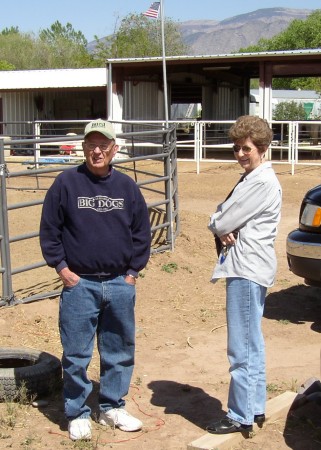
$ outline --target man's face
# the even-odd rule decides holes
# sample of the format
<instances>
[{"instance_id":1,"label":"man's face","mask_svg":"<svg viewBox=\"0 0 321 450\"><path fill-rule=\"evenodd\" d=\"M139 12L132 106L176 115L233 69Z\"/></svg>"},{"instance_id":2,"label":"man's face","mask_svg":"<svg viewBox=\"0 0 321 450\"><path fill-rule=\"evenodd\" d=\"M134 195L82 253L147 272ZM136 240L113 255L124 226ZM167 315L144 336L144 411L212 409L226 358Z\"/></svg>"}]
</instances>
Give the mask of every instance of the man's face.
<instances>
[{"instance_id":1,"label":"man's face","mask_svg":"<svg viewBox=\"0 0 321 450\"><path fill-rule=\"evenodd\" d=\"M83 148L87 166L92 173L97 176L106 176L108 173L110 163L113 158L117 152L118 148L115 144L114 140L109 139L102 134L98 132L91 132L85 139L83 144Z\"/></svg>"}]
</instances>

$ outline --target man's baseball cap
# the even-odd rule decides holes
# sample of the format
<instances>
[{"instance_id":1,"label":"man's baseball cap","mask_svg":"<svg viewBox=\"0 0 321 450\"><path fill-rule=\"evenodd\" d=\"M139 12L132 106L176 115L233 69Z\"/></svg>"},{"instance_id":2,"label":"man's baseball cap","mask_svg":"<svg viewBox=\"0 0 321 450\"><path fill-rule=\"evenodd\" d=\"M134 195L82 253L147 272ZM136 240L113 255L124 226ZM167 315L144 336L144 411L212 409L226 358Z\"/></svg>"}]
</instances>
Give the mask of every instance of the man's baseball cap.
<instances>
[{"instance_id":1,"label":"man's baseball cap","mask_svg":"<svg viewBox=\"0 0 321 450\"><path fill-rule=\"evenodd\" d=\"M87 124L84 131L84 137L93 132L97 132L100 133L109 139L111 139L115 140L116 138L116 134L111 123L107 121L105 121L101 119L97 119Z\"/></svg>"}]
</instances>

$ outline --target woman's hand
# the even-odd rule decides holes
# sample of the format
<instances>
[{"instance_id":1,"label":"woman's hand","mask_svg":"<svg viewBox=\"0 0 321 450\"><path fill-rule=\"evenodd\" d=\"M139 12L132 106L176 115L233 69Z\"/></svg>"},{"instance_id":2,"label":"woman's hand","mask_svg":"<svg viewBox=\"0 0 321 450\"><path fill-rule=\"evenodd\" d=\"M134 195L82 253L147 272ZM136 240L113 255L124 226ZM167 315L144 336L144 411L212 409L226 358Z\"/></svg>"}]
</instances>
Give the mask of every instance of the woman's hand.
<instances>
[{"instance_id":1,"label":"woman's hand","mask_svg":"<svg viewBox=\"0 0 321 450\"><path fill-rule=\"evenodd\" d=\"M236 240L233 233L227 233L229 234L225 234L221 236L220 235L220 239L224 247L225 246L234 245L236 241Z\"/></svg>"}]
</instances>

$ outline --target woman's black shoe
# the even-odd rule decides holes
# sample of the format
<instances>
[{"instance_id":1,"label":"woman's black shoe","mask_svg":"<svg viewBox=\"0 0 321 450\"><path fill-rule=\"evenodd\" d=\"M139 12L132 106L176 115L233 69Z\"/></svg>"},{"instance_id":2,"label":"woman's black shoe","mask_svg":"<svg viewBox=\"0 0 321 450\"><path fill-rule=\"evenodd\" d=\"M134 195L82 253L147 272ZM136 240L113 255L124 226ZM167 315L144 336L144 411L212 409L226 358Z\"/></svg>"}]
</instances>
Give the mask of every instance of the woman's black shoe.
<instances>
[{"instance_id":1,"label":"woman's black shoe","mask_svg":"<svg viewBox=\"0 0 321 450\"><path fill-rule=\"evenodd\" d=\"M258 414L260 415L255 415L254 417L254 421L258 426L259 427L261 428L266 419L265 416L265 414Z\"/></svg>"},{"instance_id":2,"label":"woman's black shoe","mask_svg":"<svg viewBox=\"0 0 321 450\"><path fill-rule=\"evenodd\" d=\"M206 429L209 433L216 434L227 434L237 432L245 433L249 433L253 431L253 429L252 425L246 425L238 424L238 422L231 420L233 419L228 418L224 418L219 421L214 423L214 424L208 426Z\"/></svg>"}]
</instances>

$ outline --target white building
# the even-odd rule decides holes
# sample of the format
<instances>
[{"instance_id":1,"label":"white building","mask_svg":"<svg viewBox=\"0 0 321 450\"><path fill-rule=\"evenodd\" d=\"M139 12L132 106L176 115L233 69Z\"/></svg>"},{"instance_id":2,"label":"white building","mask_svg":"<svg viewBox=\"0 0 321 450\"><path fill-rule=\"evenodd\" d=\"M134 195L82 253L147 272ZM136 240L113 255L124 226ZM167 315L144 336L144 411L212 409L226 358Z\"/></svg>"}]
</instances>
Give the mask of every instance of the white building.
<instances>
[{"instance_id":1,"label":"white building","mask_svg":"<svg viewBox=\"0 0 321 450\"><path fill-rule=\"evenodd\" d=\"M298 104L302 104L306 112L306 119L311 120L319 118L321 115L321 99L320 94L315 91L309 90L272 90L272 114L276 105L282 102L290 102L294 101ZM250 113L253 114L258 115L260 106L259 105L259 100L260 98L258 89L251 89L251 96Z\"/></svg>"}]
</instances>

